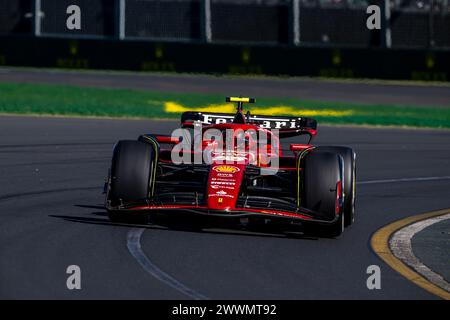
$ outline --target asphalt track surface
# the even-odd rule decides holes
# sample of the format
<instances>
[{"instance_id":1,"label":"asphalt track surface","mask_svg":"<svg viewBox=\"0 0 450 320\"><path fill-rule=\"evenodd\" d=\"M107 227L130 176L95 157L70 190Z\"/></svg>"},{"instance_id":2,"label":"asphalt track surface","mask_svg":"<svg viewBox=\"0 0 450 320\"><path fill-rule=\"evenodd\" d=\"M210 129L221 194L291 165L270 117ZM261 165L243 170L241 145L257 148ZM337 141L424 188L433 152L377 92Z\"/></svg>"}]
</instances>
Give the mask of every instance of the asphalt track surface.
<instances>
[{"instance_id":1,"label":"asphalt track surface","mask_svg":"<svg viewBox=\"0 0 450 320\"><path fill-rule=\"evenodd\" d=\"M411 244L414 251L414 255L421 261L424 261L430 269L442 276L446 281L450 283L450 270L449 266L450 248L449 238L450 232L450 219L432 225L419 232L412 238L412 242ZM442 257L447 257L443 259Z\"/></svg>"},{"instance_id":2,"label":"asphalt track surface","mask_svg":"<svg viewBox=\"0 0 450 320\"><path fill-rule=\"evenodd\" d=\"M338 239L293 238L216 229L203 231L168 229L149 225L143 231L132 226L111 224L103 211L102 185L109 164L114 142L120 139L135 139L140 133L153 132L168 133L177 126L177 122L48 118L0 116L0 298L59 298L66 299L89 298L184 299L190 297L145 270L129 249L130 238L141 232L140 243L148 264L204 297L217 299L437 299L433 295L415 285L390 268L371 251L369 241L374 231L391 222L415 214L450 207L450 180L411 181L365 184L358 185L357 222ZM449 131L432 130L379 129L323 126L319 128L318 144L340 144L352 146L358 154L358 181L374 180L450 176ZM81 290L66 289L66 268L70 265L81 266ZM381 266L381 290L368 290L366 268L373 264Z\"/></svg>"},{"instance_id":3,"label":"asphalt track surface","mask_svg":"<svg viewBox=\"0 0 450 320\"><path fill-rule=\"evenodd\" d=\"M435 85L431 86L402 83L351 81L336 81L305 78L277 78L192 75L113 72L87 72L35 69L0 68L0 82L33 83L75 85L89 87L112 88L124 88L165 92L215 94L220 94L224 96L237 95L259 97L275 97L337 102L348 102L370 104L389 104L450 107L450 85Z\"/></svg>"}]
</instances>

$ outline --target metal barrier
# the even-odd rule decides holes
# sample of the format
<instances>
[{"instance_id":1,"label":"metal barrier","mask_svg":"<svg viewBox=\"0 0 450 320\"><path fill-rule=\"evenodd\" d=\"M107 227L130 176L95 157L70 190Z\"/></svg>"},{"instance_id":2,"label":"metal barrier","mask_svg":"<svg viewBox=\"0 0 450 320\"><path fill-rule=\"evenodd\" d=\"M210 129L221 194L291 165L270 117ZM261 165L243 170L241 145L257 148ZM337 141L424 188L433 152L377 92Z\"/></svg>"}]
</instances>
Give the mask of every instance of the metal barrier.
<instances>
[{"instance_id":1,"label":"metal barrier","mask_svg":"<svg viewBox=\"0 0 450 320\"><path fill-rule=\"evenodd\" d=\"M32 0L20 0L14 1L4 0L0 0L0 34L30 34L32 29L33 15Z\"/></svg>"},{"instance_id":2,"label":"metal barrier","mask_svg":"<svg viewBox=\"0 0 450 320\"><path fill-rule=\"evenodd\" d=\"M292 46L324 46L328 47L347 46L351 47L424 48L450 48L450 7L449 0L15 0L0 0L0 34L34 34L35 36L139 40L144 41L150 40L183 42L256 44ZM366 29L367 7L372 4L378 4L382 9L382 30L370 30ZM67 30L66 25L67 15L66 10L69 5L77 5L82 9L81 30Z\"/></svg>"},{"instance_id":3,"label":"metal barrier","mask_svg":"<svg viewBox=\"0 0 450 320\"><path fill-rule=\"evenodd\" d=\"M292 1L284 0L272 1L274 0L211 0L211 27L212 41L219 42L253 42L277 44L288 44L290 40L290 18Z\"/></svg>"},{"instance_id":4,"label":"metal barrier","mask_svg":"<svg viewBox=\"0 0 450 320\"><path fill-rule=\"evenodd\" d=\"M149 1L135 0L127 0L122 5L121 9L124 13L124 34L121 38L136 39L161 39L179 41L187 40L196 41L201 40L201 0L175 0L159 1L153 0Z\"/></svg>"}]
</instances>

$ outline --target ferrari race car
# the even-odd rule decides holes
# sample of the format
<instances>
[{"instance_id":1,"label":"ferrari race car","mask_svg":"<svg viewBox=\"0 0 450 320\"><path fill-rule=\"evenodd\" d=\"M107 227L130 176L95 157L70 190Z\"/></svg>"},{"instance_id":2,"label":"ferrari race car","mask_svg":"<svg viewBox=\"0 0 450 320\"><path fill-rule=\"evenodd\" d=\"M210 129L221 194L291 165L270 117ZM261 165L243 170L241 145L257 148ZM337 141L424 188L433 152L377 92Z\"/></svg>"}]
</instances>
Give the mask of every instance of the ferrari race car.
<instances>
[{"instance_id":1,"label":"ferrari race car","mask_svg":"<svg viewBox=\"0 0 450 320\"><path fill-rule=\"evenodd\" d=\"M170 135L156 134L143 134L136 140L122 140L115 144L111 165L105 185L106 207L110 219L115 222L155 221L159 219L185 219L219 224L232 223L248 228L259 226L270 226L283 231L304 230L301 232L312 232L328 237L338 237L346 226L353 224L355 213L355 153L351 148L340 146L314 146L310 142L317 133L317 123L314 119L303 117L258 116L243 112L243 103L255 103L254 98L228 97L225 101L238 103L236 114L216 113L186 112L181 115L181 126ZM307 138L304 143L289 143L288 148L281 144L282 139L300 136Z\"/></svg>"}]
</instances>

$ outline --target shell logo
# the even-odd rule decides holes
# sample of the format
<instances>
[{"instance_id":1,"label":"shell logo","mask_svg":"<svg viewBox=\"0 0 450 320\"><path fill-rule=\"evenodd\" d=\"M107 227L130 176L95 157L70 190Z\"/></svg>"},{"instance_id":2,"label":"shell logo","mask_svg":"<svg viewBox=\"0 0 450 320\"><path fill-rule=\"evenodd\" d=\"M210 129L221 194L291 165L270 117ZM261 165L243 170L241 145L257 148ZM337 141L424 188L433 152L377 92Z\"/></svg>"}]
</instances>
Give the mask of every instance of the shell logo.
<instances>
[{"instance_id":1,"label":"shell logo","mask_svg":"<svg viewBox=\"0 0 450 320\"><path fill-rule=\"evenodd\" d=\"M240 171L240 169L238 167L229 165L218 165L220 166L215 166L213 169L214 171L224 173L234 173Z\"/></svg>"}]
</instances>

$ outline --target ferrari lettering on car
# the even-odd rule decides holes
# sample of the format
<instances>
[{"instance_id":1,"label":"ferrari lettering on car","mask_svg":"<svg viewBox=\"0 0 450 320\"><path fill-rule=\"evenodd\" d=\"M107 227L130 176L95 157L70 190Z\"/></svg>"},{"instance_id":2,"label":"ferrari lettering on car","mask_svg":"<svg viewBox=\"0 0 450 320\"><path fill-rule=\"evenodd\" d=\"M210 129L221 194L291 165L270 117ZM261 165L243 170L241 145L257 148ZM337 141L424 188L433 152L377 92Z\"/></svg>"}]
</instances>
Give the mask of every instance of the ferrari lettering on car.
<instances>
[{"instance_id":1,"label":"ferrari lettering on car","mask_svg":"<svg viewBox=\"0 0 450 320\"><path fill-rule=\"evenodd\" d=\"M270 118L258 116L254 116L250 118L253 121L258 122L258 126L261 128L270 129L279 129L286 128L295 129L297 126L297 121L302 119L300 118L295 119L285 118ZM232 123L235 116L229 115L213 114L209 114L199 113L200 117L198 121L202 124L219 124Z\"/></svg>"}]
</instances>

